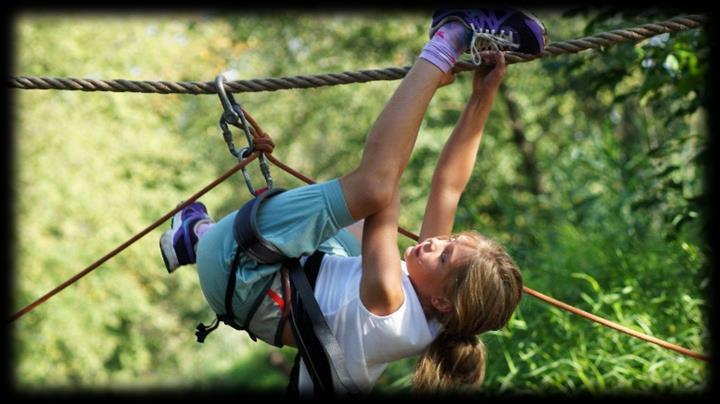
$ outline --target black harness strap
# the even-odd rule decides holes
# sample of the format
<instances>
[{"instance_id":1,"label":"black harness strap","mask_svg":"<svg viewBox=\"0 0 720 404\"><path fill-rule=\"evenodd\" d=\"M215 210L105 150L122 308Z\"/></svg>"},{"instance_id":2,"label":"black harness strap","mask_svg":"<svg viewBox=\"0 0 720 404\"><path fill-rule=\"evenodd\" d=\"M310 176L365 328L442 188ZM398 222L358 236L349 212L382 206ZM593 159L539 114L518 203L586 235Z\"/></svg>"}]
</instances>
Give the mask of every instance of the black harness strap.
<instances>
[{"instance_id":1,"label":"black harness strap","mask_svg":"<svg viewBox=\"0 0 720 404\"><path fill-rule=\"evenodd\" d=\"M237 329L241 329L235 325L233 320L234 316L232 309L232 299L236 282L236 277L240 255L238 250L233 259L226 289L225 301L226 315L216 314L216 318L210 326L206 326L201 323L197 325L195 334L198 342L203 343L208 334L215 330L218 326L220 321Z\"/></svg>"},{"instance_id":2,"label":"black harness strap","mask_svg":"<svg viewBox=\"0 0 720 404\"><path fill-rule=\"evenodd\" d=\"M290 277L293 284L292 307L290 319L291 328L298 350L295 367L292 372L294 375L290 382L293 392L299 396L299 359L302 358L305 364L313 384L313 391L315 396L332 396L335 392L330 365L320 343L313 332L312 321L306 311L301 294L292 280L292 274ZM289 268L298 263L288 264L288 272L295 271Z\"/></svg>"},{"instance_id":3,"label":"black harness strap","mask_svg":"<svg viewBox=\"0 0 720 404\"><path fill-rule=\"evenodd\" d=\"M274 277L269 277L268 281L263 289L263 293L258 294L249 310L246 324L242 325L236 323L232 305L236 281L236 277L239 266L239 259L242 252L240 248L238 248L232 262L225 295L225 314L217 314L216 318L210 326L206 326L200 322L196 328L196 336L198 342L203 343L208 334L215 330L218 326L220 321L238 330L246 331L253 341L257 341L257 337L249 330L248 326L262 301L265 296L265 292L271 285Z\"/></svg>"},{"instance_id":4,"label":"black harness strap","mask_svg":"<svg viewBox=\"0 0 720 404\"><path fill-rule=\"evenodd\" d=\"M331 395L334 391L329 365L327 358L319 345L317 338L313 338L311 320L304 311L296 289L293 283L292 306L290 319L291 328L298 350L296 355L286 391L292 396L299 397L299 380L300 358L305 359L306 366L313 382L314 395ZM314 290L320 266L324 253L317 251L305 262L303 269L309 285Z\"/></svg>"},{"instance_id":5,"label":"black harness strap","mask_svg":"<svg viewBox=\"0 0 720 404\"><path fill-rule=\"evenodd\" d=\"M306 261L304 267L303 266L305 276L310 287L314 290L322 260L325 254L324 252L318 250L313 253Z\"/></svg>"},{"instance_id":6,"label":"black harness strap","mask_svg":"<svg viewBox=\"0 0 720 404\"><path fill-rule=\"evenodd\" d=\"M360 393L347 371L344 355L335 337L330 329L314 296L313 289L324 253L317 251L307 260L304 270L300 265L298 259L291 259L287 261L289 275L296 292L293 296L293 307L291 323L298 348L304 362L313 381L315 395L332 395L336 392L333 384L332 373L345 391L351 394L356 394ZM294 369L288 391L298 391L299 370Z\"/></svg>"},{"instance_id":7,"label":"black harness strap","mask_svg":"<svg viewBox=\"0 0 720 404\"><path fill-rule=\"evenodd\" d=\"M259 208L263 201L285 191L283 188L275 188L264 192L255 198L243 205L236 215L233 226L235 239L238 243L238 247L246 254L261 263L278 263L288 259L285 255L271 243L264 239L260 233L257 223L257 213Z\"/></svg>"}]
</instances>

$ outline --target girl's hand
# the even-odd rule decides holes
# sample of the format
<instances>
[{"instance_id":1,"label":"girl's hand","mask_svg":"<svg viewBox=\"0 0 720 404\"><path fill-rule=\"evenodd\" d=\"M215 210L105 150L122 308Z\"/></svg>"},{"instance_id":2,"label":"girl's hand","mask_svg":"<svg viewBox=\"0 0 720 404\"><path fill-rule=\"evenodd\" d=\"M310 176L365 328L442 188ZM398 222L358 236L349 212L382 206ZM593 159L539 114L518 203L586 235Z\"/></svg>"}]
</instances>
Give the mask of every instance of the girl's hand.
<instances>
[{"instance_id":1,"label":"girl's hand","mask_svg":"<svg viewBox=\"0 0 720 404\"><path fill-rule=\"evenodd\" d=\"M480 94L490 95L496 92L505 74L506 68L505 58L503 52L497 51L491 51L487 52L483 52L482 57L484 62L490 62L494 61L494 66L483 69L479 69L475 70L473 81L473 92Z\"/></svg>"}]
</instances>

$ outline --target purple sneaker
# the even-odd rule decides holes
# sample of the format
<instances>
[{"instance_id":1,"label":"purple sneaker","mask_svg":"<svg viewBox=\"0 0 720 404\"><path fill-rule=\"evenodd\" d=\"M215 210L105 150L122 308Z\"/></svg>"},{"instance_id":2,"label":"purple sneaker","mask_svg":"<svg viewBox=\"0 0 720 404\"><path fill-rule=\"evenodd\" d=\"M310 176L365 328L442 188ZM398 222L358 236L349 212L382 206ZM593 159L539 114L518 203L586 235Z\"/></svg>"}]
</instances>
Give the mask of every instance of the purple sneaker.
<instances>
[{"instance_id":1,"label":"purple sneaker","mask_svg":"<svg viewBox=\"0 0 720 404\"><path fill-rule=\"evenodd\" d=\"M171 221L171 229L164 233L161 238L159 244L166 269L170 273L174 272L181 265L193 264L196 262L195 249L198 238L195 230L199 224L206 223L215 223L208 215L206 207L201 202L193 202L183 209L174 215Z\"/></svg>"},{"instance_id":2,"label":"purple sneaker","mask_svg":"<svg viewBox=\"0 0 720 404\"><path fill-rule=\"evenodd\" d=\"M537 17L527 12L507 7L500 7L496 8L460 9L444 9L438 10L434 13L430 30L430 38L443 24L453 20L462 22L472 32L472 38L469 48L477 65L480 60L480 52L484 50L510 50L522 53L533 54L539 54L544 50L546 43L546 31L544 26Z\"/></svg>"}]
</instances>

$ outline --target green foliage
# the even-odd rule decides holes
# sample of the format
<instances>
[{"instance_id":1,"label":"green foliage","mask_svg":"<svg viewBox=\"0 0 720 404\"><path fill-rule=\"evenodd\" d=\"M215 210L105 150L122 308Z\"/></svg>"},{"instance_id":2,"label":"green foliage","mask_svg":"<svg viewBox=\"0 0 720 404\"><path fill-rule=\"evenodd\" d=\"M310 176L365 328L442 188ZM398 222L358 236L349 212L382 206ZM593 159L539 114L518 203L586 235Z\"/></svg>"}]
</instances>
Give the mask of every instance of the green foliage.
<instances>
[{"instance_id":1,"label":"green foliage","mask_svg":"<svg viewBox=\"0 0 720 404\"><path fill-rule=\"evenodd\" d=\"M520 266L527 286L625 326L701 352L709 351L707 247L704 238L707 206L703 164L706 159L705 92L709 47L704 28L643 41L510 66L505 81L519 108L527 142L532 143L544 193L532 191L512 131L504 98L496 98L473 176L459 206L456 230L474 228L504 243ZM121 93L15 90L13 96L15 152L16 228L13 309L17 311L141 230L233 165L217 124L221 109L217 97ZM18 389L140 389L237 387L250 390L283 390L294 352L260 345L224 326L200 346L193 338L195 324L212 319L191 267L167 276L156 247L164 226L12 324L13 372ZM22 14L15 23L16 75L208 82L223 71L229 79L298 75L411 65L426 39L427 17L424 13L329 13L312 16L288 12L272 14L86 15ZM484 393L572 393L701 391L707 387L708 365L597 325L526 296L506 329L481 336L489 351ZM398 82L374 82L314 89L238 94L236 98L274 139L276 158L321 181L342 175L359 162L367 131ZM435 161L467 98L471 74L461 74L456 83L441 90L431 104L402 184L401 226L418 231ZM541 13L553 42L665 19L677 14L668 10L638 12L610 10ZM235 209L249 196L239 175L202 198L216 219ZM406 393L416 357L390 364L375 388L381 394ZM289 188L301 184L274 167L275 182ZM257 166L249 173L259 181ZM412 242L401 237L400 248Z\"/></svg>"}]
</instances>

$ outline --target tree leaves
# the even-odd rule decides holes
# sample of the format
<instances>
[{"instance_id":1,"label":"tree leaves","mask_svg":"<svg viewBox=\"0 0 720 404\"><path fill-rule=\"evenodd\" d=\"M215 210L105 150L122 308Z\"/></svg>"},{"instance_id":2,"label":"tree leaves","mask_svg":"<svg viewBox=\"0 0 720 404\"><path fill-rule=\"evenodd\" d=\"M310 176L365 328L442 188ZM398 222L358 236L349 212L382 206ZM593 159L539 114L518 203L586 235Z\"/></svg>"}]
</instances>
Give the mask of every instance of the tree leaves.
<instances>
[{"instance_id":1,"label":"tree leaves","mask_svg":"<svg viewBox=\"0 0 720 404\"><path fill-rule=\"evenodd\" d=\"M510 66L505 83L512 93L544 192L532 193L505 104L496 100L486 127L476 166L458 210L457 230L474 228L504 243L523 271L526 285L578 306L596 304L600 315L646 329L702 352L707 345L703 224L707 209L703 179L707 134L703 120L709 45L703 28L629 44ZM17 90L13 114L16 120L17 244L13 308L33 300L154 220L235 163L222 140L217 121L221 110L217 97ZM197 13L168 16L70 16L25 14L17 23L17 72L24 75L210 81L222 71L242 79L409 65L427 39L427 16L408 13L337 13L305 14L288 11L270 14ZM191 334L196 323L212 318L191 267L167 277L157 250L160 229L17 322L13 340L16 380L22 389L65 388L235 385L234 377L256 376L237 385L284 388L284 378L262 358L268 349L227 328L199 347ZM489 349L485 391L573 391L702 389L708 368L586 322L525 297L507 331L482 336ZM316 89L236 94L236 98L274 139L277 158L321 181L343 175L358 163L369 127L399 82L374 82ZM460 74L456 83L439 91L429 108L412 158L402 179L402 226L419 229L434 164L469 94L471 75ZM541 13L553 42L668 18L673 10L582 10ZM235 209L249 197L239 176L202 198L216 220ZM391 365L377 385L380 392L407 387L414 358ZM286 188L300 184L274 167L276 182Z\"/></svg>"}]
</instances>

